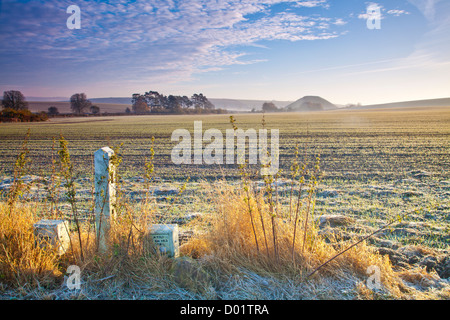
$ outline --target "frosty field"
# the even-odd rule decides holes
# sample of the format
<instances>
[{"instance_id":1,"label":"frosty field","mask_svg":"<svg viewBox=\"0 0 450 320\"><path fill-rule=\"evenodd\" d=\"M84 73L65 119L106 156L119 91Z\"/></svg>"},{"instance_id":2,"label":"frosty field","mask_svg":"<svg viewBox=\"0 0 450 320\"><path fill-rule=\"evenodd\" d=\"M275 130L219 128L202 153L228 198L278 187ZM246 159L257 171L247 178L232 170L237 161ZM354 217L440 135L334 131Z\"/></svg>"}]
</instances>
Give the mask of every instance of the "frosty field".
<instances>
[{"instance_id":1,"label":"frosty field","mask_svg":"<svg viewBox=\"0 0 450 320\"><path fill-rule=\"evenodd\" d=\"M430 272L436 272L443 279L450 277L449 252L450 232L450 109L446 108L372 111L340 111L316 113L285 113L264 115L266 129L280 129L280 167L282 171L276 183L279 204L278 215L282 221L289 219L290 179L290 167L294 158L295 147L298 143L300 162L313 163L316 156L320 155L321 174L315 196L315 205L312 214L319 235L332 245L346 245L363 238L396 217L403 217L394 227L383 230L366 241L384 256L388 256L395 270L423 268ZM199 216L206 216L214 211L212 189L225 181L230 186L240 186L239 168L232 165L174 165L170 160L170 153L175 143L170 140L173 130L183 128L193 132L193 121L203 120L203 129L216 128L224 132L231 127L228 114L202 116L142 116L54 119L47 123L15 124L0 124L1 178L0 189L6 194L11 183L14 162L27 129L31 129L29 148L32 162L26 180L31 185L23 199L40 207L41 214L45 215L46 201L45 178L51 174L52 155L55 160L58 154L52 148L52 137L58 138L61 133L67 141L76 174L77 199L83 219L88 221L91 214L93 175L93 152L104 146L117 146L123 142L120 154L123 160L120 166L121 182L120 187L124 198L138 209L148 193L159 209L156 215L160 221L181 223L181 231L188 239L196 231L187 222ZM262 128L262 114L234 114L238 128ZM150 184L150 190L145 189L144 164L150 153L152 135L155 137L154 178ZM70 221L70 208L62 194L58 206ZM252 178L255 188L264 186L262 177L255 173ZM180 196L178 191L186 182L186 189ZM428 288L442 288L443 283L434 285Z\"/></svg>"}]
</instances>

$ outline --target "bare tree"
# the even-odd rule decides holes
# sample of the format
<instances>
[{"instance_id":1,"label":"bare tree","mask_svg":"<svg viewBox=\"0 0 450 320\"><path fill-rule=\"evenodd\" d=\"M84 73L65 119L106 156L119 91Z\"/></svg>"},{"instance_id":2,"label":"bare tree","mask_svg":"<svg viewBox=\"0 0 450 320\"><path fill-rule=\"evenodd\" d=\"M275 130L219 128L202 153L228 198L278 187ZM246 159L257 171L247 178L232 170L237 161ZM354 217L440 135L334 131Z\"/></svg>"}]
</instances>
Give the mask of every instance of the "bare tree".
<instances>
[{"instance_id":1,"label":"bare tree","mask_svg":"<svg viewBox=\"0 0 450 320\"><path fill-rule=\"evenodd\" d=\"M2 104L4 108L10 108L16 110L28 110L28 102L25 101L25 98L23 94L19 91L13 90L9 90L11 91L4 91L3 96Z\"/></svg>"},{"instance_id":2,"label":"bare tree","mask_svg":"<svg viewBox=\"0 0 450 320\"><path fill-rule=\"evenodd\" d=\"M70 99L71 109L75 114L80 114L90 108L91 104L91 102L87 99L85 94L83 93L77 93L72 95Z\"/></svg>"}]
</instances>

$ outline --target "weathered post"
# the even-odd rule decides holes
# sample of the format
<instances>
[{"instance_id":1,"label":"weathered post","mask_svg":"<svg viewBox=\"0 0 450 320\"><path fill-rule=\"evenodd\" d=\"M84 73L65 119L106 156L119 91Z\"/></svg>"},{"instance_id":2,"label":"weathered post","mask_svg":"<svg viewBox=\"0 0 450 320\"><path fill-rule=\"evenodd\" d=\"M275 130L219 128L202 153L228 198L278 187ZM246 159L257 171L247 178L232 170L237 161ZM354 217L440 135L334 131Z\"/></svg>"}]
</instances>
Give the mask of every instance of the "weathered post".
<instances>
[{"instance_id":1,"label":"weathered post","mask_svg":"<svg viewBox=\"0 0 450 320\"><path fill-rule=\"evenodd\" d=\"M115 219L116 214L115 203L116 199L115 178L115 167L111 162L111 158L114 154L114 151L108 147L104 147L94 152L95 180L95 207L97 240L97 244L99 251L103 252L107 251L109 239L109 232L111 225L111 221Z\"/></svg>"}]
</instances>

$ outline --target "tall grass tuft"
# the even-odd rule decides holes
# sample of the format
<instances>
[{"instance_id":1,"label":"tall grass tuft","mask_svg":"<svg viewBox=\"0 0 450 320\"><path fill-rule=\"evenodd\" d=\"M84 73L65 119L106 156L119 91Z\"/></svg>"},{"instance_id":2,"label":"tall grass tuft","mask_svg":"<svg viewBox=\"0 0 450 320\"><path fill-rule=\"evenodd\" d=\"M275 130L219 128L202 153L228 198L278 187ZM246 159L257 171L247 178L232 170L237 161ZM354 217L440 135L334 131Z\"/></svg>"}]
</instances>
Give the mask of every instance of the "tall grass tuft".
<instances>
[{"instance_id":1,"label":"tall grass tuft","mask_svg":"<svg viewBox=\"0 0 450 320\"><path fill-rule=\"evenodd\" d=\"M73 172L73 164L72 164L68 147L68 143L62 134L60 134L59 143L60 148L58 152L59 158L59 173L60 177L64 182L65 194L70 205L72 210L72 218L75 224L76 229L78 238L79 246L78 245L81 262L84 260L82 236L81 233L82 233L79 219L78 215L76 195L76 189L75 182L76 178ZM71 238L70 242L73 255L74 253L74 246Z\"/></svg>"},{"instance_id":2,"label":"tall grass tuft","mask_svg":"<svg viewBox=\"0 0 450 320\"><path fill-rule=\"evenodd\" d=\"M13 211L16 203L21 196L23 196L24 192L28 187L28 185L24 183L22 179L28 171L28 165L31 161L28 155L29 155L28 143L30 135L30 129L28 129L25 137L22 143L22 147L16 158L14 168L14 172L13 181L8 196L7 203L9 207L10 214L11 216Z\"/></svg>"},{"instance_id":3,"label":"tall grass tuft","mask_svg":"<svg viewBox=\"0 0 450 320\"><path fill-rule=\"evenodd\" d=\"M367 269L374 264L380 268L381 280L382 284L390 293L398 297L402 296L402 285L395 273L387 256L380 256L364 242L359 243L351 248L346 248L344 243L329 244L320 234L315 224L311 223L307 230L307 245L303 248L305 228L297 229L297 234L294 238L294 224L285 219L278 219L276 242L272 233L264 233L262 223L252 224L248 211L248 204L245 191L238 187L225 184L220 184L210 192L214 195L216 212L203 221L208 228L206 233L198 236L182 247L182 253L204 259L209 262L213 269L220 273L238 273L242 270L248 270L260 275L277 275L282 279L296 279L298 284L310 281L319 281L324 278L332 278L341 279L347 277L353 277L362 281L368 278ZM268 226L272 223L270 204L260 195L259 199L261 206L263 221ZM263 243L266 236L269 255L263 250L257 250L255 235L259 243ZM308 276L319 266L321 270L312 277ZM251 205L256 205L256 198L250 198ZM273 255L275 243L277 246L277 256ZM331 262L329 257L335 257ZM339 254L345 250L345 254Z\"/></svg>"},{"instance_id":4,"label":"tall grass tuft","mask_svg":"<svg viewBox=\"0 0 450 320\"><path fill-rule=\"evenodd\" d=\"M38 286L53 286L55 280L63 274L59 268L59 263L55 252L51 250L46 250L35 244L36 241L33 228L33 223L37 222L35 213L29 206L22 204L18 204L12 208L0 202L0 278L1 282L20 288L24 286L31 288Z\"/></svg>"}]
</instances>

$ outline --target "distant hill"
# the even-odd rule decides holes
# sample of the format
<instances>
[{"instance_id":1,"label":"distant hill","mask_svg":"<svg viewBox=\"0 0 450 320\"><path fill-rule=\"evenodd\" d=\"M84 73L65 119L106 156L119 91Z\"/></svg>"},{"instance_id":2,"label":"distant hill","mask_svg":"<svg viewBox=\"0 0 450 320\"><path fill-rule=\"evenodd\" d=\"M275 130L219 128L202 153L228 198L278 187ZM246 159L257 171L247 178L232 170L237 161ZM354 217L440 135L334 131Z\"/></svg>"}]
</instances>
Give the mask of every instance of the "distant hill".
<instances>
[{"instance_id":1,"label":"distant hill","mask_svg":"<svg viewBox=\"0 0 450 320\"><path fill-rule=\"evenodd\" d=\"M27 96L26 99L27 101L44 102L66 102L70 100L68 97L39 97Z\"/></svg>"},{"instance_id":2,"label":"distant hill","mask_svg":"<svg viewBox=\"0 0 450 320\"><path fill-rule=\"evenodd\" d=\"M105 98L87 98L94 104L102 103L105 104L122 104L131 105L131 97L109 97ZM69 102L71 98L65 97L26 97L26 100L34 102Z\"/></svg>"},{"instance_id":3,"label":"distant hill","mask_svg":"<svg viewBox=\"0 0 450 320\"><path fill-rule=\"evenodd\" d=\"M286 106L286 111L296 111L300 112L313 111L321 111L334 110L338 108L337 106L322 98L318 96L306 96Z\"/></svg>"},{"instance_id":4,"label":"distant hill","mask_svg":"<svg viewBox=\"0 0 450 320\"><path fill-rule=\"evenodd\" d=\"M357 106L348 108L352 110L365 109L380 109L403 108L409 108L432 107L450 107L450 98L443 98L439 99L433 99L421 100L409 101L399 102L380 104L369 105Z\"/></svg>"},{"instance_id":5,"label":"distant hill","mask_svg":"<svg viewBox=\"0 0 450 320\"><path fill-rule=\"evenodd\" d=\"M96 98L88 99L94 104L100 103L111 104L122 104L131 105L132 103L132 98L130 97L109 97L107 98Z\"/></svg>"}]
</instances>

